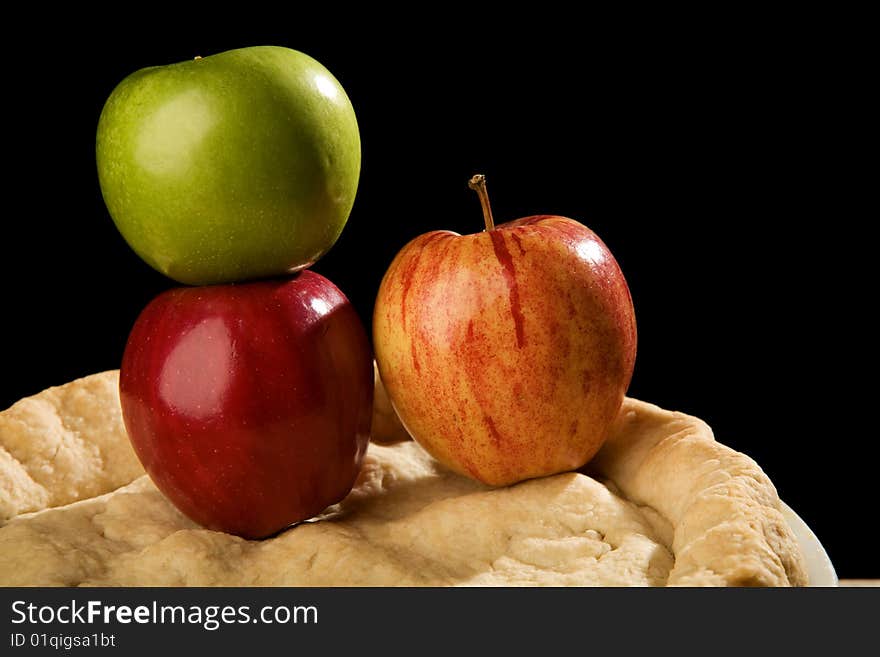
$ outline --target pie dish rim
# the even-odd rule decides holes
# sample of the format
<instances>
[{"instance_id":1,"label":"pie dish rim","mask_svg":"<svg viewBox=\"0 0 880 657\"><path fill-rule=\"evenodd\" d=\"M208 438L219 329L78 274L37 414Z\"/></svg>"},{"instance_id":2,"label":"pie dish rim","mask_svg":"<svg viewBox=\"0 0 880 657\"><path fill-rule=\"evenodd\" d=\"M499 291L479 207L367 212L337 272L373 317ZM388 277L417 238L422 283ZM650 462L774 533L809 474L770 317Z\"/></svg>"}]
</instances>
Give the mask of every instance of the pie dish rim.
<instances>
[{"instance_id":1,"label":"pie dish rim","mask_svg":"<svg viewBox=\"0 0 880 657\"><path fill-rule=\"evenodd\" d=\"M808 587L839 587L839 580L832 562L824 547L814 532L806 523L784 500L780 499L780 503L783 516L794 534L805 560L806 568L809 580Z\"/></svg>"}]
</instances>

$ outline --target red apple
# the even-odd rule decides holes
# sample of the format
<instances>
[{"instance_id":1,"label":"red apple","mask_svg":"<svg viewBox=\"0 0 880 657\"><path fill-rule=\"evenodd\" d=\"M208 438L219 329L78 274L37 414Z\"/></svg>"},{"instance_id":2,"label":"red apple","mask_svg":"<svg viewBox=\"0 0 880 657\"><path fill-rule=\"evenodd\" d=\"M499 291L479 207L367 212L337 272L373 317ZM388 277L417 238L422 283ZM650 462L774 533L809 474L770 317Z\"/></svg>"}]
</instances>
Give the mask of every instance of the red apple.
<instances>
[{"instance_id":1,"label":"red apple","mask_svg":"<svg viewBox=\"0 0 880 657\"><path fill-rule=\"evenodd\" d=\"M158 296L143 310L128 339L121 368L120 389L123 417L134 449L156 486L186 515L205 527L251 538L264 537L314 515L346 496L356 479L369 438L373 389L372 352L358 315L342 292L327 279L308 270L289 278L236 285L173 289Z\"/></svg>"},{"instance_id":2,"label":"red apple","mask_svg":"<svg viewBox=\"0 0 880 657\"><path fill-rule=\"evenodd\" d=\"M588 228L572 219L547 215L527 217L494 227L483 182L480 191L488 230L464 236L448 231L435 231L417 237L399 252L382 280L374 311L373 334L377 363L389 397L406 429L428 452L451 469L494 486L579 468L599 450L621 405L632 375L636 351L636 326L630 292L619 265L603 242Z\"/></svg>"}]
</instances>

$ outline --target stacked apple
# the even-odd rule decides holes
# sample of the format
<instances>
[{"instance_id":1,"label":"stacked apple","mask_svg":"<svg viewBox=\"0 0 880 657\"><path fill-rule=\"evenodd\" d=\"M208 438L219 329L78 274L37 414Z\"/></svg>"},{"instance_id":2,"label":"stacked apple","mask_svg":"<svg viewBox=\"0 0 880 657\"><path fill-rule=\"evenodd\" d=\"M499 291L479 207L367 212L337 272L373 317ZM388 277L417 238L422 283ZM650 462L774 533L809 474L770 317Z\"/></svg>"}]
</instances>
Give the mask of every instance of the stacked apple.
<instances>
[{"instance_id":1,"label":"stacked apple","mask_svg":"<svg viewBox=\"0 0 880 657\"><path fill-rule=\"evenodd\" d=\"M97 130L97 161L101 190L113 220L132 249L154 268L186 286L162 293L143 310L128 339L121 367L120 394L125 423L136 453L156 485L186 515L206 527L252 538L264 537L314 515L347 495L356 479L369 437L373 389L372 355L365 331L351 304L334 284L307 268L332 247L344 227L354 201L360 169L360 140L354 111L342 87L322 65L302 53L279 47L254 47L138 71L119 84L106 103Z\"/></svg>"}]
</instances>

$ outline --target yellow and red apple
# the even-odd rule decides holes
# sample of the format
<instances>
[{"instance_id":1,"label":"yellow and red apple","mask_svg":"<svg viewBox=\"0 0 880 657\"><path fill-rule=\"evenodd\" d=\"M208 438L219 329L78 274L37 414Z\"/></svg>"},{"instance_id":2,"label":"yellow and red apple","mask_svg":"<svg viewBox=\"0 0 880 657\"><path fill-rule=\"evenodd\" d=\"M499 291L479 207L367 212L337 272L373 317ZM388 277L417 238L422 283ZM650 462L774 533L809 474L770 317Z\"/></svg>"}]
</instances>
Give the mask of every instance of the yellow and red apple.
<instances>
[{"instance_id":1,"label":"yellow and red apple","mask_svg":"<svg viewBox=\"0 0 880 657\"><path fill-rule=\"evenodd\" d=\"M480 190L487 222L486 231L465 236L449 231L433 231L415 238L398 253L381 282L373 317L374 348L381 377L397 413L409 432L430 454L455 471L493 486L580 468L599 450L621 405L632 376L636 351L636 326L632 301L624 275L608 248L593 231L573 219L550 215L530 216L494 227L484 187Z\"/></svg>"}]
</instances>

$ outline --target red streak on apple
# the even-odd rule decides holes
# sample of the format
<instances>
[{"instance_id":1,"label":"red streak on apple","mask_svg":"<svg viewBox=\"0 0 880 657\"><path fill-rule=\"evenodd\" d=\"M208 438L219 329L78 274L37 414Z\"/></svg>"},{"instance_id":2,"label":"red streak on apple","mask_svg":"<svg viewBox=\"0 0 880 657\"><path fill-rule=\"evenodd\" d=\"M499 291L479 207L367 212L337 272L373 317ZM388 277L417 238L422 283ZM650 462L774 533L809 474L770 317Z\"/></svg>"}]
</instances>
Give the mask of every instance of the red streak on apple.
<instances>
[{"instance_id":1,"label":"red streak on apple","mask_svg":"<svg viewBox=\"0 0 880 657\"><path fill-rule=\"evenodd\" d=\"M517 347L521 348L525 344L524 323L521 306L517 279L512 258L506 246L502 231L494 230L488 233L491 239L495 255L502 267L505 280L508 286L510 310L514 322ZM519 237L514 237L522 254L526 253Z\"/></svg>"},{"instance_id":2,"label":"red streak on apple","mask_svg":"<svg viewBox=\"0 0 880 657\"><path fill-rule=\"evenodd\" d=\"M401 273L402 279L401 314L403 323L406 324L407 314L407 303L415 271L419 263L419 259L417 255L407 263L405 270Z\"/></svg>"},{"instance_id":3,"label":"red streak on apple","mask_svg":"<svg viewBox=\"0 0 880 657\"><path fill-rule=\"evenodd\" d=\"M505 442L494 423L491 417L486 414L483 419L487 426L489 430L492 437L497 445L503 445Z\"/></svg>"},{"instance_id":4,"label":"red streak on apple","mask_svg":"<svg viewBox=\"0 0 880 657\"><path fill-rule=\"evenodd\" d=\"M525 255L525 250L523 246L522 241L516 233L512 232L509 234L516 244L519 250L521 255Z\"/></svg>"}]
</instances>

